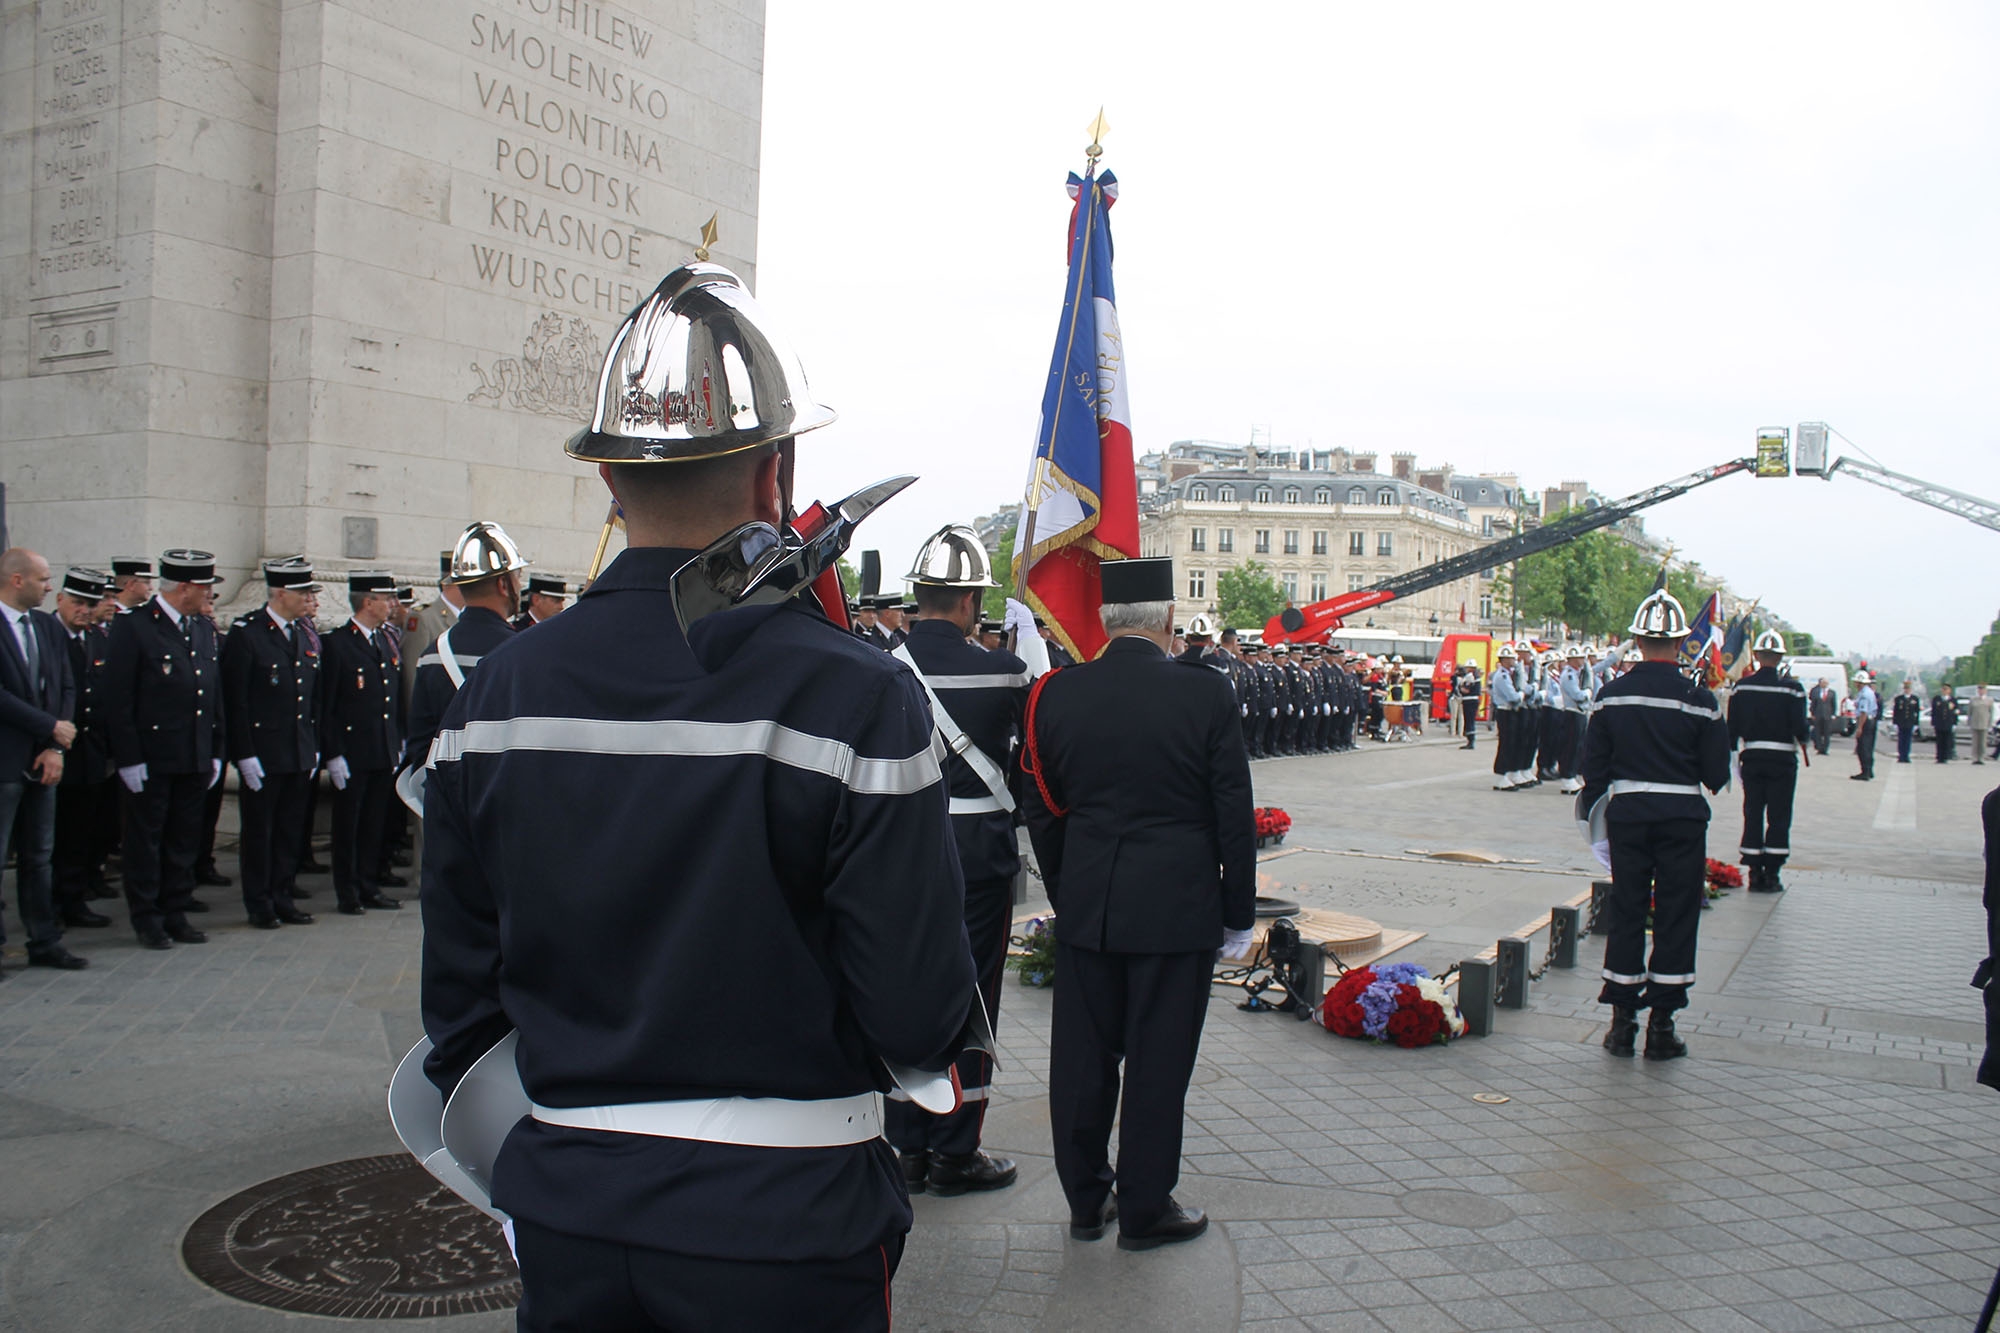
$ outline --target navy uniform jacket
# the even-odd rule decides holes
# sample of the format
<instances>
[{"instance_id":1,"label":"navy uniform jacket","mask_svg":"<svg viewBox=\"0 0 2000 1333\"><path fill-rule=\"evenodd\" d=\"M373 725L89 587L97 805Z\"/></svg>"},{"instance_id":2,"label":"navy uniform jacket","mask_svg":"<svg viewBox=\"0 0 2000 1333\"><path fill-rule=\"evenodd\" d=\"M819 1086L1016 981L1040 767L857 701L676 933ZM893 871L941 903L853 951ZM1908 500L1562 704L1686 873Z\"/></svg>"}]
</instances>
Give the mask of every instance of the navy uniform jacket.
<instances>
[{"instance_id":1,"label":"navy uniform jacket","mask_svg":"<svg viewBox=\"0 0 2000 1333\"><path fill-rule=\"evenodd\" d=\"M108 735L105 729L103 675L108 647L108 628L92 625L79 635L60 625L59 633L66 646L75 699L73 720L78 731L65 760L61 785L83 785L101 782L113 776Z\"/></svg>"},{"instance_id":2,"label":"navy uniform jacket","mask_svg":"<svg viewBox=\"0 0 2000 1333\"><path fill-rule=\"evenodd\" d=\"M1698 788L1718 792L1729 782L1729 734L1713 693L1685 679L1672 662L1641 662L1605 686L1586 734L1581 806L1588 810L1608 791L1612 797L1606 813L1608 823L1710 818L1709 804ZM1638 790L1622 785L1632 783L1679 788L1668 792Z\"/></svg>"},{"instance_id":3,"label":"navy uniform jacket","mask_svg":"<svg viewBox=\"0 0 2000 1333\"><path fill-rule=\"evenodd\" d=\"M457 691L445 670L434 639L418 662L408 716L408 735L404 752L404 766L420 766L425 762L444 715ZM484 656L511 639L516 632L511 623L484 607L468 607L459 613L459 619L446 630L454 659L467 680Z\"/></svg>"},{"instance_id":4,"label":"navy uniform jacket","mask_svg":"<svg viewBox=\"0 0 2000 1333\"><path fill-rule=\"evenodd\" d=\"M27 613L28 630L35 635L39 667L31 677L10 619L0 615L0 620L0 692L0 781L19 782L37 755L54 746L53 732L57 721L72 721L75 702L69 655L62 645L69 633L52 615L32 610Z\"/></svg>"},{"instance_id":5,"label":"navy uniform jacket","mask_svg":"<svg viewBox=\"0 0 2000 1333\"><path fill-rule=\"evenodd\" d=\"M729 1096L820 1099L884 1089L877 1059L938 1071L958 1054L977 988L963 925L963 893L928 702L911 672L796 601L713 613L684 636L673 611L669 579L695 552L644 547L622 551L570 610L490 653L447 709L427 773L422 881L424 1023L434 1047L425 1071L448 1094L471 1063L513 1027L525 1089L541 1105L568 1107ZM884 1140L830 1148L760 1148L552 1127L529 1118L514 1129L495 1165L494 1204L512 1216L573 1234L705 1257L775 1261L850 1257L909 1227L911 1216L896 1156Z\"/></svg>"},{"instance_id":6,"label":"navy uniform jacket","mask_svg":"<svg viewBox=\"0 0 2000 1333\"><path fill-rule=\"evenodd\" d=\"M870 627L855 627L852 631L854 637L886 652L895 646L887 632L878 625Z\"/></svg>"},{"instance_id":7,"label":"navy uniform jacket","mask_svg":"<svg viewBox=\"0 0 2000 1333\"><path fill-rule=\"evenodd\" d=\"M916 620L907 639L907 649L949 713L968 738L1005 774L1010 767L1013 746L1019 734L1028 681L1025 665L1018 656L1003 650L987 650L967 641L958 627L942 619ZM1013 815L1005 810L965 813L954 810L951 821L965 881L1012 879L1020 865ZM953 755L945 760L945 776L953 805L991 800L987 784L961 759Z\"/></svg>"},{"instance_id":8,"label":"navy uniform jacket","mask_svg":"<svg viewBox=\"0 0 2000 1333\"><path fill-rule=\"evenodd\" d=\"M212 774L214 761L225 757L224 718L218 643L214 623L204 616L186 616L178 627L157 597L111 622L103 676L106 726L116 767L147 765L149 778L175 774Z\"/></svg>"},{"instance_id":9,"label":"navy uniform jacket","mask_svg":"<svg viewBox=\"0 0 2000 1333\"><path fill-rule=\"evenodd\" d=\"M1922 697L1913 693L1899 693L1893 697L1890 709L1892 721L1897 727L1918 725L1922 719L1925 703Z\"/></svg>"},{"instance_id":10,"label":"navy uniform jacket","mask_svg":"<svg viewBox=\"0 0 2000 1333\"><path fill-rule=\"evenodd\" d=\"M1744 677L1730 692L1727 708L1727 722L1732 745L1740 750L1747 771L1754 765L1770 772L1796 769L1800 755L1799 746L1809 740L1806 690L1795 678L1780 675L1775 667L1760 669Z\"/></svg>"},{"instance_id":11,"label":"navy uniform jacket","mask_svg":"<svg viewBox=\"0 0 2000 1333\"><path fill-rule=\"evenodd\" d=\"M1146 639L1128 635L1114 638L1095 661L1059 672L1041 689L1034 718L1041 778L1062 815L1043 803L1035 780L1023 784L1028 820L1062 943L1103 952L1159 954L1215 949L1226 929L1250 929L1254 919L1255 837L1250 778L1235 698L1219 674L1172 660Z\"/></svg>"},{"instance_id":12,"label":"navy uniform jacket","mask_svg":"<svg viewBox=\"0 0 2000 1333\"><path fill-rule=\"evenodd\" d=\"M320 746L319 723L321 657L315 640L310 640L300 621L294 620L289 636L265 607L236 620L224 642L221 661L230 760L257 759L267 774L279 775L311 772Z\"/></svg>"},{"instance_id":13,"label":"navy uniform jacket","mask_svg":"<svg viewBox=\"0 0 2000 1333\"><path fill-rule=\"evenodd\" d=\"M1050 637L1045 640L1051 668L1055 669L1075 665L1075 659L1057 638Z\"/></svg>"},{"instance_id":14,"label":"navy uniform jacket","mask_svg":"<svg viewBox=\"0 0 2000 1333\"><path fill-rule=\"evenodd\" d=\"M395 767L401 755L400 663L388 635L379 629L372 638L351 619L322 638L320 725L322 762L344 757L353 770L383 770Z\"/></svg>"}]
</instances>

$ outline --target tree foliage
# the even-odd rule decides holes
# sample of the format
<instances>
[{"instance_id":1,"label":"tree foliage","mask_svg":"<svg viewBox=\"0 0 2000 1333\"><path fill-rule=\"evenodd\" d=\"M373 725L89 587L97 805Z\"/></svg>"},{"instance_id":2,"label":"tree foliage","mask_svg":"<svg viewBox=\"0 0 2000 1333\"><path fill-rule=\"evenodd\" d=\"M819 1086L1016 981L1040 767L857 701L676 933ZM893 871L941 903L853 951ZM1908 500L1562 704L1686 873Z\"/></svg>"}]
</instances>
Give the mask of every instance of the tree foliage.
<instances>
[{"instance_id":1,"label":"tree foliage","mask_svg":"<svg viewBox=\"0 0 2000 1333\"><path fill-rule=\"evenodd\" d=\"M839 579L845 596L851 600L858 595L860 584L859 570L843 555L837 562Z\"/></svg>"},{"instance_id":2,"label":"tree foliage","mask_svg":"<svg viewBox=\"0 0 2000 1333\"><path fill-rule=\"evenodd\" d=\"M1284 608L1285 600L1282 588L1266 566L1257 561L1250 561L1222 572L1216 582L1218 614L1223 627L1260 630Z\"/></svg>"},{"instance_id":3,"label":"tree foliage","mask_svg":"<svg viewBox=\"0 0 2000 1333\"><path fill-rule=\"evenodd\" d=\"M1957 657L1944 679L1955 687L1983 684L2000 684L2000 620L1996 620L1971 654Z\"/></svg>"},{"instance_id":4,"label":"tree foliage","mask_svg":"<svg viewBox=\"0 0 2000 1333\"><path fill-rule=\"evenodd\" d=\"M1001 586L986 591L983 601L983 612L987 619L998 620L1004 617L1006 600L1013 595L1013 580L1012 569L1016 538L1015 532L1010 530L1003 536L992 566L993 577Z\"/></svg>"}]
</instances>

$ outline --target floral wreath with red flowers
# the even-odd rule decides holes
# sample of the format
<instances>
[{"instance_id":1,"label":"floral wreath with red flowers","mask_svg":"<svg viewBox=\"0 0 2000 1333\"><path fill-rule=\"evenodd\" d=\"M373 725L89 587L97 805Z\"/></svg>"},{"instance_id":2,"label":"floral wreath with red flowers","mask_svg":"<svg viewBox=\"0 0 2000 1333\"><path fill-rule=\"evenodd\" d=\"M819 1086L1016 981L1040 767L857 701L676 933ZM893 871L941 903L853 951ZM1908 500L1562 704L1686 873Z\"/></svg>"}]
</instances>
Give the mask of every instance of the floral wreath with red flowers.
<instances>
[{"instance_id":1,"label":"floral wreath with red flowers","mask_svg":"<svg viewBox=\"0 0 2000 1333\"><path fill-rule=\"evenodd\" d=\"M1428 975L1422 967L1413 963L1394 963L1348 969L1322 1000L1321 1021L1328 1031L1344 1037L1390 1043L1408 1049L1446 1042L1465 1033L1467 1024L1439 980Z\"/></svg>"},{"instance_id":2,"label":"floral wreath with red flowers","mask_svg":"<svg viewBox=\"0 0 2000 1333\"><path fill-rule=\"evenodd\" d=\"M1291 818L1286 811L1278 807L1259 807L1254 809L1256 845L1260 847L1282 843L1292 824Z\"/></svg>"}]
</instances>

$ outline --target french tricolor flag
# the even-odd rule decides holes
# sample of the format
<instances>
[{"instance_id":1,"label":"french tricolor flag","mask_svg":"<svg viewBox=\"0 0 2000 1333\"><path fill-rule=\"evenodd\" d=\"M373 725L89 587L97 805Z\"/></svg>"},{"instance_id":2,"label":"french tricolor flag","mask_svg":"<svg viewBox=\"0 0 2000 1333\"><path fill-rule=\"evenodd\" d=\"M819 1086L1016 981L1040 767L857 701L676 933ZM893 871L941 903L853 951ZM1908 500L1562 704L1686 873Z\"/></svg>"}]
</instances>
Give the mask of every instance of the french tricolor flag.
<instances>
[{"instance_id":1,"label":"french tricolor flag","mask_svg":"<svg viewBox=\"0 0 2000 1333\"><path fill-rule=\"evenodd\" d=\"M1118 194L1115 175L1093 172L1085 178L1070 174L1067 190L1073 200L1065 297L1044 393L1033 463L1015 546L1015 573L1026 567L1025 599L1078 661L1091 660L1106 642L1099 620L1101 559L1135 558L1140 554L1138 509L1124 355L1115 301L1108 213Z\"/></svg>"}]
</instances>

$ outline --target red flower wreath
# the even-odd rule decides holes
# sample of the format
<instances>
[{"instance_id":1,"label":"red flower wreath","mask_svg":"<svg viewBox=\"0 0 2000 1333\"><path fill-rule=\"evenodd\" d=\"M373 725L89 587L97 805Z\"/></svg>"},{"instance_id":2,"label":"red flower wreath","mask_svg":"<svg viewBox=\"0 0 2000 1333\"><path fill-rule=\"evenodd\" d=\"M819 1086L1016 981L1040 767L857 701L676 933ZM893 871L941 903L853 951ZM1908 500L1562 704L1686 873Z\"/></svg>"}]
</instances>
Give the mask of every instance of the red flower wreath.
<instances>
[{"instance_id":1,"label":"red flower wreath","mask_svg":"<svg viewBox=\"0 0 2000 1333\"><path fill-rule=\"evenodd\" d=\"M1443 1026L1443 1014L1438 1005L1423 998L1415 986L1403 985L1397 988L1398 1009L1387 1019L1386 1029L1389 1036L1400 1048L1415 1048L1436 1043Z\"/></svg>"}]
</instances>

